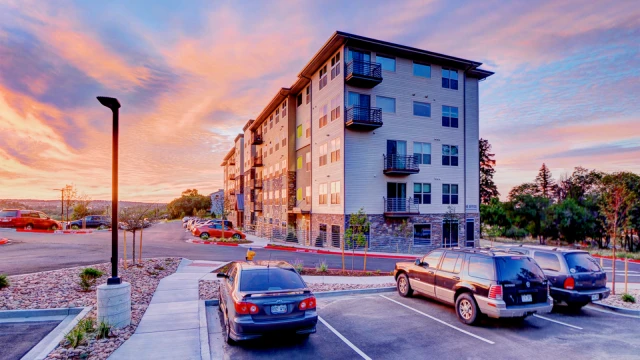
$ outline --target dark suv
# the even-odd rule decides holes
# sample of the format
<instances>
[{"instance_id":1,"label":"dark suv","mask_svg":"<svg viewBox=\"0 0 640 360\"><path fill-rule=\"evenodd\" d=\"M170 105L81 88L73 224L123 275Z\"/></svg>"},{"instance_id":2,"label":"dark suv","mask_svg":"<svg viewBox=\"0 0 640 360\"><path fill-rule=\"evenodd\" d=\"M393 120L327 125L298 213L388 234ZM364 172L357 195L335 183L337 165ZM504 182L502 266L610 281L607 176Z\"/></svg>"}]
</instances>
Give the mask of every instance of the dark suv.
<instances>
[{"instance_id":1,"label":"dark suv","mask_svg":"<svg viewBox=\"0 0 640 360\"><path fill-rule=\"evenodd\" d=\"M514 247L503 247L509 251L533 257L541 267L550 283L551 289L551 295L556 303L562 303L576 310L581 308L593 301L597 301L607 298L610 294L610 290L607 286L607 279L606 274L600 267L597 261L591 257L589 253L585 251L570 249L562 249L543 246L518 246Z\"/></svg>"},{"instance_id":2,"label":"dark suv","mask_svg":"<svg viewBox=\"0 0 640 360\"><path fill-rule=\"evenodd\" d=\"M535 313L540 314L549 313L554 305L549 293L548 283L542 270L533 259L525 255L520 255L498 250L462 249L436 249L414 262L397 262L394 272L399 294L404 297L411 296L414 291L435 299L455 306L456 312L460 321L470 325L476 323L481 313L493 318L524 318Z\"/></svg>"},{"instance_id":3,"label":"dark suv","mask_svg":"<svg viewBox=\"0 0 640 360\"><path fill-rule=\"evenodd\" d=\"M31 210L5 209L0 211L0 228L12 228L30 230L57 230L62 228L61 224L44 213L39 211Z\"/></svg>"},{"instance_id":4,"label":"dark suv","mask_svg":"<svg viewBox=\"0 0 640 360\"><path fill-rule=\"evenodd\" d=\"M103 227L107 228L111 227L111 216L93 215L89 215L91 216L87 216L83 219L76 220L69 223L69 228L76 229L83 228L83 220L86 228L96 228Z\"/></svg>"}]
</instances>

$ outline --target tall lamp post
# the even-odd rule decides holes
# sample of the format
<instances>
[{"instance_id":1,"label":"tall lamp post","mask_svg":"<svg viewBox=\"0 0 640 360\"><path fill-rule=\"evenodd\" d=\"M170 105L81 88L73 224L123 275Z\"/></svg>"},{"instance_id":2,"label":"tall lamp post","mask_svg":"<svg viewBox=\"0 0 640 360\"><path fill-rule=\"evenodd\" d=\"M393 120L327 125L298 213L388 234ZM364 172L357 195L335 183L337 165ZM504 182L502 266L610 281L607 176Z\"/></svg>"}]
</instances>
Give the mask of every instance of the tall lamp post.
<instances>
[{"instance_id":1,"label":"tall lamp post","mask_svg":"<svg viewBox=\"0 0 640 360\"><path fill-rule=\"evenodd\" d=\"M97 292L98 302L98 322L104 321L116 328L121 328L130 325L131 321L131 284L122 281L118 275L118 152L119 114L120 102L115 98L98 96L97 98L100 103L111 110L113 115L112 158L112 253L111 261L112 265L112 276L107 279L107 284L98 286Z\"/></svg>"},{"instance_id":2,"label":"tall lamp post","mask_svg":"<svg viewBox=\"0 0 640 360\"><path fill-rule=\"evenodd\" d=\"M61 191L61 222L65 221L64 220L64 188L60 189L54 189L52 190Z\"/></svg>"}]
</instances>

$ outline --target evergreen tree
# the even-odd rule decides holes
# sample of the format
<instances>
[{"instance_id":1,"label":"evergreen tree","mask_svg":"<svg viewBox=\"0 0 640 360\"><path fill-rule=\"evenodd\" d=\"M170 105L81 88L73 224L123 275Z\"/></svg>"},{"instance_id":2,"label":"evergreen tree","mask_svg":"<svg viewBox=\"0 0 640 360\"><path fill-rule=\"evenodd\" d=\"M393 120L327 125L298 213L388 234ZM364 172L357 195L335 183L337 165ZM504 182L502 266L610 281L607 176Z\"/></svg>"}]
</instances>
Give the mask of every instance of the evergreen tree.
<instances>
[{"instance_id":1,"label":"evergreen tree","mask_svg":"<svg viewBox=\"0 0 640 360\"><path fill-rule=\"evenodd\" d=\"M494 166L497 164L494 158L495 154L491 153L491 144L485 139L480 139L479 146L480 172L480 198L482 204L489 204L490 200L500 195L494 182L493 178L495 171Z\"/></svg>"},{"instance_id":2,"label":"evergreen tree","mask_svg":"<svg viewBox=\"0 0 640 360\"><path fill-rule=\"evenodd\" d=\"M555 182L552 176L551 172L544 162L543 163L535 180L539 190L540 195L545 198L549 198L550 196L554 194L555 188L556 187Z\"/></svg>"}]
</instances>

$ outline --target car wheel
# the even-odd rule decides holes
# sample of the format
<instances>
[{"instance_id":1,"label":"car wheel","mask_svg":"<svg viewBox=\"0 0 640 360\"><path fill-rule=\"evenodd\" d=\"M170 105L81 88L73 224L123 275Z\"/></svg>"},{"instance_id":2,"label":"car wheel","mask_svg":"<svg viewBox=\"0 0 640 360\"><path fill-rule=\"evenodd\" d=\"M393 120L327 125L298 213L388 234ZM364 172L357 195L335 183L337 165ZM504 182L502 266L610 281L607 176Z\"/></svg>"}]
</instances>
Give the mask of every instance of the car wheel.
<instances>
[{"instance_id":1,"label":"car wheel","mask_svg":"<svg viewBox=\"0 0 640 360\"><path fill-rule=\"evenodd\" d=\"M232 345L235 343L233 339L231 338L230 334L230 330L229 321L227 316L225 316L225 330L226 328L225 337L225 342L230 345Z\"/></svg>"},{"instance_id":2,"label":"car wheel","mask_svg":"<svg viewBox=\"0 0 640 360\"><path fill-rule=\"evenodd\" d=\"M73 230L78 230L80 227L77 225L72 225L71 228Z\"/></svg>"},{"instance_id":3,"label":"car wheel","mask_svg":"<svg viewBox=\"0 0 640 360\"><path fill-rule=\"evenodd\" d=\"M52 225L51 228L51 230L55 231L59 229L58 228L57 225Z\"/></svg>"},{"instance_id":4,"label":"car wheel","mask_svg":"<svg viewBox=\"0 0 640 360\"><path fill-rule=\"evenodd\" d=\"M25 230L33 230L33 226L32 224L28 224L25 226Z\"/></svg>"},{"instance_id":5,"label":"car wheel","mask_svg":"<svg viewBox=\"0 0 640 360\"><path fill-rule=\"evenodd\" d=\"M232 238L235 240L240 240L241 238L242 237L238 234L234 234L233 236L232 234Z\"/></svg>"},{"instance_id":6,"label":"car wheel","mask_svg":"<svg viewBox=\"0 0 640 360\"><path fill-rule=\"evenodd\" d=\"M397 289L399 294L403 297L408 297L412 296L413 292L413 290L412 290L409 282L408 277L405 273L403 273L398 276L397 281Z\"/></svg>"},{"instance_id":7,"label":"car wheel","mask_svg":"<svg viewBox=\"0 0 640 360\"><path fill-rule=\"evenodd\" d=\"M200 236L200 238L204 240L209 239L209 237L210 237L208 233L202 233Z\"/></svg>"},{"instance_id":8,"label":"car wheel","mask_svg":"<svg viewBox=\"0 0 640 360\"><path fill-rule=\"evenodd\" d=\"M471 294L467 293L463 293L457 298L456 303L456 312L459 320L463 323L469 325L474 325L479 318L479 313L477 304L475 300Z\"/></svg>"}]
</instances>

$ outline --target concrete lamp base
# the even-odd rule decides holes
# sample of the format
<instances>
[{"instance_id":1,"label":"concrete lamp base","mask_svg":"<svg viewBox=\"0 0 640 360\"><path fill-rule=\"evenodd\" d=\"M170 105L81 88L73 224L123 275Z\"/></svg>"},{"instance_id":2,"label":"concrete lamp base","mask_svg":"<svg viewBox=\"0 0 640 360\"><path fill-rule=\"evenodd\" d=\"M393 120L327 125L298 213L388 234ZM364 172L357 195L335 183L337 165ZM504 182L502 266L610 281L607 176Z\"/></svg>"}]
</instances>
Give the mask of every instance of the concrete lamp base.
<instances>
[{"instance_id":1,"label":"concrete lamp base","mask_svg":"<svg viewBox=\"0 0 640 360\"><path fill-rule=\"evenodd\" d=\"M131 284L123 281L120 285L108 285L104 284L97 287L97 320L98 324L103 321L115 328L122 328L131 324Z\"/></svg>"}]
</instances>

